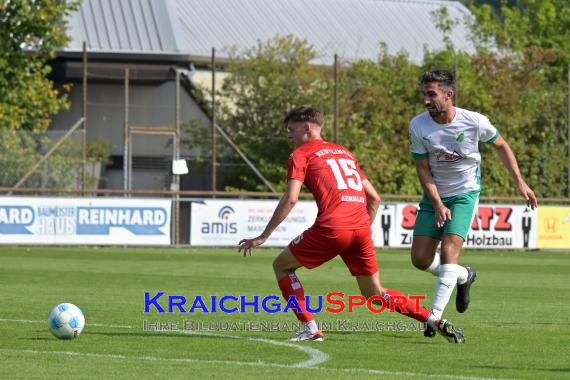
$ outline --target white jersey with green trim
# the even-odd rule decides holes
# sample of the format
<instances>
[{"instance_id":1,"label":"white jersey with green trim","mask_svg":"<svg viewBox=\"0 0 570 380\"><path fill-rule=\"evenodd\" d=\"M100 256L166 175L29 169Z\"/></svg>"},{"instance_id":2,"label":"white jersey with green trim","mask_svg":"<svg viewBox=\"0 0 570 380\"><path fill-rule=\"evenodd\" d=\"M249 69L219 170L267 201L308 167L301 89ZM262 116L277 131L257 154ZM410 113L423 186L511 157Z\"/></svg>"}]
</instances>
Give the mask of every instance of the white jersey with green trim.
<instances>
[{"instance_id":1,"label":"white jersey with green trim","mask_svg":"<svg viewBox=\"0 0 570 380\"><path fill-rule=\"evenodd\" d=\"M416 159L428 159L431 173L440 197L445 198L472 191L480 190L480 167L481 155L479 151L478 142L491 143L497 139L499 134L496 128L492 125L487 117L479 113L455 107L456 112L453 120L447 124L439 124L432 119L428 112L421 113L412 119L409 126L410 148L412 156Z\"/></svg>"}]
</instances>

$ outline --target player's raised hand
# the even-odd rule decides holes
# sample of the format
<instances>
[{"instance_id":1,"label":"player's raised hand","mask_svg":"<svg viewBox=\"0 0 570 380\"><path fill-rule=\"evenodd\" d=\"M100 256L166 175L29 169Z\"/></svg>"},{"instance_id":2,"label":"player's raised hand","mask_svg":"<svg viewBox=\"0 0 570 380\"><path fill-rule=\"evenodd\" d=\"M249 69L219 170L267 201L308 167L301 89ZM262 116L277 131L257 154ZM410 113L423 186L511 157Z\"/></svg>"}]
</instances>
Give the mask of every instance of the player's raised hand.
<instances>
[{"instance_id":1,"label":"player's raised hand","mask_svg":"<svg viewBox=\"0 0 570 380\"><path fill-rule=\"evenodd\" d=\"M258 236L258 237L250 239L242 239L239 243L238 253L239 251L240 253L243 249L243 253L244 257L249 255L250 257L251 255L251 250L262 244L266 241L266 238L262 237L263 236Z\"/></svg>"},{"instance_id":2,"label":"player's raised hand","mask_svg":"<svg viewBox=\"0 0 570 380\"><path fill-rule=\"evenodd\" d=\"M440 206L436 207L435 208L434 212L435 222L437 227L440 228L444 226L446 221L451 219L452 217L451 212L445 205L441 204Z\"/></svg>"},{"instance_id":3,"label":"player's raised hand","mask_svg":"<svg viewBox=\"0 0 570 380\"><path fill-rule=\"evenodd\" d=\"M517 186L520 193L525 199L527 202L527 206L531 207L533 210L538 207L538 202L536 196L531 188L523 181L521 181Z\"/></svg>"}]
</instances>

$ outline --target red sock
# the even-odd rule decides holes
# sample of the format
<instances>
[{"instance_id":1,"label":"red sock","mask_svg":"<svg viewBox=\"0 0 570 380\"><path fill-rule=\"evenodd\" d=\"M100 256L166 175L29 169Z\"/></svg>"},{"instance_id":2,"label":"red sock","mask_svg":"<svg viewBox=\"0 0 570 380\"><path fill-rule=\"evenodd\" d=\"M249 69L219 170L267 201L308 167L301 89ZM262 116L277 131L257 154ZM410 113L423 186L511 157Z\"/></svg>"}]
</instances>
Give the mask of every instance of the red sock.
<instances>
[{"instance_id":1,"label":"red sock","mask_svg":"<svg viewBox=\"0 0 570 380\"><path fill-rule=\"evenodd\" d=\"M307 322L315 319L312 314L306 311L306 304L304 292L302 285L294 272L285 276L278 281L278 284L284 298L287 302L289 300L290 296L294 296L302 312L300 313L294 308L291 309L294 313L298 320L302 322Z\"/></svg>"},{"instance_id":2,"label":"red sock","mask_svg":"<svg viewBox=\"0 0 570 380\"><path fill-rule=\"evenodd\" d=\"M405 297L407 301L405 304L397 303L395 310L400 313L421 322L427 322L428 318L432 313L428 310L421 306L420 306L418 311L416 311L416 304L415 300L409 299L397 290L390 289L386 289L385 295L389 297L396 297L402 299L404 299L400 297Z\"/></svg>"}]
</instances>

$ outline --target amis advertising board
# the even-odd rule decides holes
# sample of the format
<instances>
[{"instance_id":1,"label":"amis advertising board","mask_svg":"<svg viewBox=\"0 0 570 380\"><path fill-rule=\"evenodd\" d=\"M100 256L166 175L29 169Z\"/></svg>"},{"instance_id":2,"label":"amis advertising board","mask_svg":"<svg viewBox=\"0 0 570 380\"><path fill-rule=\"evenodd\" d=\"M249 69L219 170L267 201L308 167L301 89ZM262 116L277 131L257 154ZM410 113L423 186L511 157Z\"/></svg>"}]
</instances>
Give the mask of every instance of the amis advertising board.
<instances>
[{"instance_id":1,"label":"amis advertising board","mask_svg":"<svg viewBox=\"0 0 570 380\"><path fill-rule=\"evenodd\" d=\"M170 245L171 204L170 200L140 199L55 198L20 197L0 197L0 244L78 244L101 245Z\"/></svg>"},{"instance_id":2,"label":"amis advertising board","mask_svg":"<svg viewBox=\"0 0 570 380\"><path fill-rule=\"evenodd\" d=\"M191 211L190 244L197 246L233 246L237 247L240 240L246 238L252 238L260 235L269 221L278 203L274 200L243 200L221 199L213 200L206 199L192 202ZM284 247L293 239L313 224L317 214L317 208L315 202L305 201L299 201L284 221L277 227L268 240L264 243L264 247Z\"/></svg>"}]
</instances>

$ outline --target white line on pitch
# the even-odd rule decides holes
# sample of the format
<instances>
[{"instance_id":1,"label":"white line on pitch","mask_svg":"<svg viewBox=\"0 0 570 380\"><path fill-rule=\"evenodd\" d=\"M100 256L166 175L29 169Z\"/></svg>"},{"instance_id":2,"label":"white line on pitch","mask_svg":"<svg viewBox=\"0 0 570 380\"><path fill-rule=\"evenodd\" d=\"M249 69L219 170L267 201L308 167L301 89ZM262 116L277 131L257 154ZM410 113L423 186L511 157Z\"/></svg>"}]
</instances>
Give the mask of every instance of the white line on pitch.
<instances>
[{"instance_id":1,"label":"white line on pitch","mask_svg":"<svg viewBox=\"0 0 570 380\"><path fill-rule=\"evenodd\" d=\"M314 369L322 371L335 371L351 373L364 373L374 375L379 375L409 377L440 378L459 380L498 380L498 378L489 378L449 375L443 374L428 374L415 372L399 371L392 371L358 368L343 368L319 367L316 365L321 364L329 359L329 355L313 348L301 345L267 339L209 333L182 330L180 331L168 331L174 333L181 333L192 335L212 336L226 338L247 340L294 348L302 351L310 355L312 358L306 361L290 365L271 363L260 361L251 362L198 359L180 358L166 358L151 356L133 356L110 354L102 354L61 351L42 351L22 349L0 349L0 352L14 352L31 354L50 355L83 356L88 357L105 359L155 361L194 363L219 364L243 366L254 366L280 368L295 368ZM8 319L0 318L0 322L25 323L46 323L46 321L22 320ZM116 325L98 324L90 323L91 326L114 328L134 329L136 327L124 325ZM510 380L506 378L499 378L502 380Z\"/></svg>"},{"instance_id":2,"label":"white line on pitch","mask_svg":"<svg viewBox=\"0 0 570 380\"><path fill-rule=\"evenodd\" d=\"M99 359L145 361L168 362L191 363L225 365L250 366L277 368L286 368L290 369L295 366L260 361L252 362L211 360L203 359L175 358L166 358L151 356L132 356L112 354L105 354L87 353L63 351L44 351L21 349L0 349L0 353L4 352L9 353L44 355L60 355L74 357L74 356L89 357ZM404 372L354 368L337 368L315 367L309 367L304 369L324 371L356 373L362 373L375 375L399 376L408 378L412 377L441 378L459 380L498 380L494 378L487 378L434 374L425 374L413 372Z\"/></svg>"},{"instance_id":3,"label":"white line on pitch","mask_svg":"<svg viewBox=\"0 0 570 380\"><path fill-rule=\"evenodd\" d=\"M200 332L181 330L183 331L168 331L172 333L181 333L191 335L211 336L234 339L239 339L264 343L278 346L289 347L309 355L309 359L292 365L286 365L286 367L299 368L309 368L323 363L329 360L329 355L314 348L296 344L268 339L226 335L222 334L204 333ZM43 321L23 320L13 320L0 318L0 322L27 323L48 323ZM110 325L89 323L90 326L95 326L111 328L118 328L133 329L133 326Z\"/></svg>"}]
</instances>

